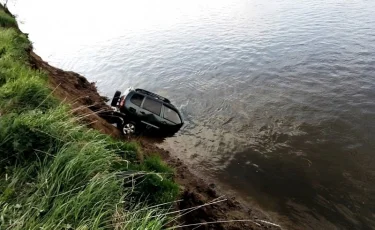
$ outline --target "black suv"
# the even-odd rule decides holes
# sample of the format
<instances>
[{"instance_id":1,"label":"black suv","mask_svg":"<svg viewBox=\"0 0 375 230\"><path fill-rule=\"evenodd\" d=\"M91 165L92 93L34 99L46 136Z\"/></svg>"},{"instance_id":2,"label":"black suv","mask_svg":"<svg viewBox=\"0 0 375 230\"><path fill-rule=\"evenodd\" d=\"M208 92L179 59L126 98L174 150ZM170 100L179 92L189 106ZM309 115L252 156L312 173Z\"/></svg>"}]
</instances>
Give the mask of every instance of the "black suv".
<instances>
[{"instance_id":1,"label":"black suv","mask_svg":"<svg viewBox=\"0 0 375 230\"><path fill-rule=\"evenodd\" d=\"M111 103L111 106L115 108L116 112L120 114L121 123L118 126L124 135L139 133L146 131L150 131L158 135L172 135L178 131L183 125L183 120L179 111L175 106L171 104L170 100L154 93L141 89L128 88L122 96L121 91L116 91Z\"/></svg>"}]
</instances>

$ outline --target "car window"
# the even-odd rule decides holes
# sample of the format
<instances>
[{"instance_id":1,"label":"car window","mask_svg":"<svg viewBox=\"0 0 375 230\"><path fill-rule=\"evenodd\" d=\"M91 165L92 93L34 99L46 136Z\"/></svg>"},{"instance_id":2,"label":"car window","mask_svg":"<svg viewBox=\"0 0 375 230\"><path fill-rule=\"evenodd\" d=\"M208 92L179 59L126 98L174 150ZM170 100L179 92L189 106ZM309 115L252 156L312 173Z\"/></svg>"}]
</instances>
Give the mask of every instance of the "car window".
<instances>
[{"instance_id":1,"label":"car window","mask_svg":"<svg viewBox=\"0 0 375 230\"><path fill-rule=\"evenodd\" d=\"M136 93L131 97L130 101L134 104L138 106L141 106L142 102L144 98L144 96Z\"/></svg>"},{"instance_id":2,"label":"car window","mask_svg":"<svg viewBox=\"0 0 375 230\"><path fill-rule=\"evenodd\" d=\"M147 97L146 98L146 99L143 105L143 108L157 115L160 115L161 111L162 103L151 98Z\"/></svg>"},{"instance_id":3,"label":"car window","mask_svg":"<svg viewBox=\"0 0 375 230\"><path fill-rule=\"evenodd\" d=\"M176 124L180 124L181 122L181 120L177 112L174 110L166 106L164 106L164 112L163 117L168 120Z\"/></svg>"}]
</instances>

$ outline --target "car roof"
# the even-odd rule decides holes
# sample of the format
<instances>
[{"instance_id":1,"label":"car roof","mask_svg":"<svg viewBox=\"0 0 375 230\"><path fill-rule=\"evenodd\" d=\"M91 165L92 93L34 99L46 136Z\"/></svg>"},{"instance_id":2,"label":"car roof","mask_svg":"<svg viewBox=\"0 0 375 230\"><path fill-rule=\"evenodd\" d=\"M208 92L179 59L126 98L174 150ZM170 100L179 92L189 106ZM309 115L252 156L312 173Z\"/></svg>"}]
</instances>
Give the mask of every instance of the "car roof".
<instances>
[{"instance_id":1,"label":"car roof","mask_svg":"<svg viewBox=\"0 0 375 230\"><path fill-rule=\"evenodd\" d=\"M133 89L131 90L134 94L135 92L144 96L147 96L152 97L152 98L162 102L166 105L170 107L179 113L179 110L173 105L169 99L152 92L142 89L138 88L137 89Z\"/></svg>"},{"instance_id":2,"label":"car roof","mask_svg":"<svg viewBox=\"0 0 375 230\"><path fill-rule=\"evenodd\" d=\"M135 89L135 92L141 93L145 95L150 96L157 99L162 101L166 103L171 103L170 100L155 93L142 89Z\"/></svg>"},{"instance_id":3,"label":"car roof","mask_svg":"<svg viewBox=\"0 0 375 230\"><path fill-rule=\"evenodd\" d=\"M180 112L170 101L170 100L157 94L151 92L143 89L131 89L129 96L130 95L134 95L132 94L136 93L140 94L144 96L151 97L161 102L165 105L171 108L176 112L178 113L183 123L182 116Z\"/></svg>"}]
</instances>

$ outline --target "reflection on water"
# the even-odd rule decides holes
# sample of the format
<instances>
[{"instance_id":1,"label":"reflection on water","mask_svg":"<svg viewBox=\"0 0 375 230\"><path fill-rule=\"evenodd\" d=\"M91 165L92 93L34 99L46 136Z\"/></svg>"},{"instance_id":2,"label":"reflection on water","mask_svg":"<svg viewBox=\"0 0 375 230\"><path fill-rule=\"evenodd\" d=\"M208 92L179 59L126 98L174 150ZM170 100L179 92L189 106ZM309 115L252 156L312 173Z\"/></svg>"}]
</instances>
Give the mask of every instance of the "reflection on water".
<instances>
[{"instance_id":1,"label":"reflection on water","mask_svg":"<svg viewBox=\"0 0 375 230\"><path fill-rule=\"evenodd\" d=\"M168 0L112 1L105 4L101 1L75 1L19 0L10 6L23 22L22 29L29 33L37 52L54 65L81 73L96 83L103 95L111 96L116 89L123 89L128 86L143 87L171 98L174 103L180 106L187 124L178 135L165 141L163 145L194 166L225 183L245 198L256 202L269 211L275 212L294 224L283 223L289 228L309 228L368 229L375 228L374 144L375 112L375 30L374 1L301 0L264 0L176 1Z\"/></svg>"},{"instance_id":2,"label":"reflection on water","mask_svg":"<svg viewBox=\"0 0 375 230\"><path fill-rule=\"evenodd\" d=\"M374 190L373 160L366 157L361 157L357 151L350 151L353 144L331 138L323 133L325 128L330 125L337 126L342 124L328 123L322 123L320 127L304 124L300 128L305 134L294 136L283 136L278 140L284 144L264 154L260 154L254 151L258 145L267 146L263 143L257 143L255 146L238 153L224 172L217 173L225 180L232 183L243 195L250 194L256 194L257 199L266 206L281 213L294 222L294 227L304 220L310 224L306 225L316 229L322 228L330 222L334 223L339 229L345 228L352 229L371 229L375 223L372 216L372 212L375 202L372 195ZM281 137L274 133L275 138ZM301 207L304 212L301 213Z\"/></svg>"}]
</instances>

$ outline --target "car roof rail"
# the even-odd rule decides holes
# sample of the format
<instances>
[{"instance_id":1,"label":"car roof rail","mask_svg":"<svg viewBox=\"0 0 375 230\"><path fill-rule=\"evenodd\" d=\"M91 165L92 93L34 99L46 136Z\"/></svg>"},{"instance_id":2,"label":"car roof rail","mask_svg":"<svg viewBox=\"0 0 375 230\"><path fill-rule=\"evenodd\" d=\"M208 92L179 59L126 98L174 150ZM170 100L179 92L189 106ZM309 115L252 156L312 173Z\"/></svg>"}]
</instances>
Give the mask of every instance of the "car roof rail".
<instances>
[{"instance_id":1,"label":"car roof rail","mask_svg":"<svg viewBox=\"0 0 375 230\"><path fill-rule=\"evenodd\" d=\"M163 101L163 102L170 103L171 103L170 100L157 94L153 93L143 89L135 89L136 92L140 92L147 95L151 96Z\"/></svg>"}]
</instances>

